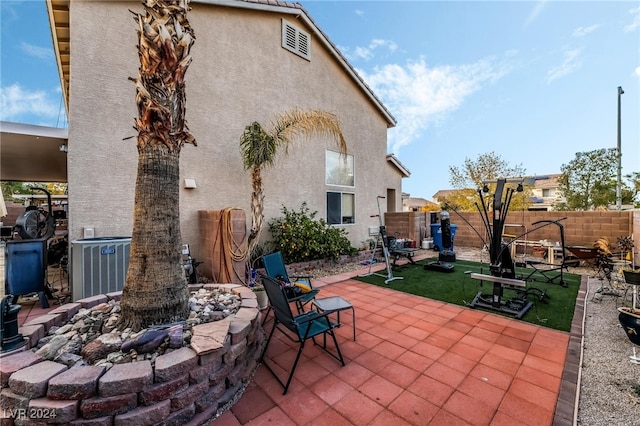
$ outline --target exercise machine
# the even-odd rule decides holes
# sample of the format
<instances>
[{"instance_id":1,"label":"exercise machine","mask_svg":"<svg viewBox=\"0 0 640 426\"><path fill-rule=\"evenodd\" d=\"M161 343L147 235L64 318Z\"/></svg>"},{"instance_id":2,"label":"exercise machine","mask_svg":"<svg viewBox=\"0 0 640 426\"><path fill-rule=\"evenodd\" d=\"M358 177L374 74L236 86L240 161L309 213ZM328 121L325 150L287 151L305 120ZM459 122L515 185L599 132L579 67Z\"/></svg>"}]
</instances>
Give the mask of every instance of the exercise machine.
<instances>
[{"instance_id":1,"label":"exercise machine","mask_svg":"<svg viewBox=\"0 0 640 426\"><path fill-rule=\"evenodd\" d=\"M446 211L441 212L441 223L442 243L443 249L439 254L438 261L427 262L424 266L424 270L431 270L441 272L453 272L455 266L451 262L455 262L455 253L452 249L452 243L450 221L450 214Z\"/></svg>"},{"instance_id":2,"label":"exercise machine","mask_svg":"<svg viewBox=\"0 0 640 426\"><path fill-rule=\"evenodd\" d=\"M373 215L370 217L378 217L379 221L379 231L377 236L375 248L372 252L372 258L369 264L369 271L365 274L358 276L361 277L365 277L373 275L380 276L385 278L385 284L389 284L391 281L404 279L401 277L394 277L390 260L389 241L386 231L386 227L383 222L383 218L380 205L380 200L386 198L382 196L378 196L377 199L378 215ZM375 252L379 244L381 244L386 266L386 275L371 271L374 263L373 260L375 256Z\"/></svg>"},{"instance_id":3,"label":"exercise machine","mask_svg":"<svg viewBox=\"0 0 640 426\"><path fill-rule=\"evenodd\" d=\"M563 226L558 220L564 220L565 218L557 220L542 220L532 223L533 227L542 223L551 225L552 224L559 226L561 244L562 262L558 265L552 263L528 260L525 261L526 265L531 266L534 270L523 279L526 281L532 278L533 275L537 273L541 275L545 278L547 283L552 283L559 278L559 283L563 288L568 286L564 279L563 272L567 267L565 260L565 247L564 230ZM560 272L553 274L555 270ZM538 267L542 265L549 267Z\"/></svg>"},{"instance_id":4,"label":"exercise machine","mask_svg":"<svg viewBox=\"0 0 640 426\"><path fill-rule=\"evenodd\" d=\"M533 289L527 290L525 280L516 279L514 264L510 253L509 246L502 241L502 234L508 211L514 192L523 192L521 181L515 190L509 187L505 189L506 179L498 179L492 202L492 218L487 209L487 204L483 195L489 191L488 186L485 185L483 189L478 191L482 207L476 203L476 207L481 215L482 221L489 239L490 275L482 274L471 274L471 278L493 283L493 294L485 294L480 290L470 304L472 308L478 307L512 315L518 319L522 318L534 304L527 299L528 293ZM504 288L515 290L517 295L509 299L504 299Z\"/></svg>"}]
</instances>

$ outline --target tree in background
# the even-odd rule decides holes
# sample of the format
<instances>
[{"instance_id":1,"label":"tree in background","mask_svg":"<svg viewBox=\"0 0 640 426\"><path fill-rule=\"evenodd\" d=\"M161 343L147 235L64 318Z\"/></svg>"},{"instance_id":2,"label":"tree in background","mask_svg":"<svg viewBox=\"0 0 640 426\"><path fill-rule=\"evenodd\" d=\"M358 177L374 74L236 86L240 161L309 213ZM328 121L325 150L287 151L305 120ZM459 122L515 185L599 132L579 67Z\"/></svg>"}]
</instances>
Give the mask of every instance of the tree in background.
<instances>
[{"instance_id":1,"label":"tree in background","mask_svg":"<svg viewBox=\"0 0 640 426\"><path fill-rule=\"evenodd\" d=\"M624 176L629 182L623 182L622 190L621 194L622 198L622 204L630 204L637 208L640 207L640 199L637 198L640 193L640 172L634 172Z\"/></svg>"},{"instance_id":2,"label":"tree in background","mask_svg":"<svg viewBox=\"0 0 640 426\"><path fill-rule=\"evenodd\" d=\"M6 181L2 181L0 185L4 199L8 201L13 201L12 195L23 194L30 194L33 187L41 187L46 189L53 195L62 195L67 193L67 183L56 183L24 182Z\"/></svg>"},{"instance_id":3,"label":"tree in background","mask_svg":"<svg viewBox=\"0 0 640 426\"><path fill-rule=\"evenodd\" d=\"M138 51L140 62L138 78L132 79L136 84L136 102L139 113L134 125L137 131L138 168L135 190L134 222L131 242L129 267L122 296L119 329L130 327L136 331L154 324L168 323L186 319L189 311L188 302L189 292L182 264L179 201L180 176L179 169L179 154L185 143L196 144L185 123L185 74L191 61L190 50L195 38L187 18L188 3L183 0L144 0L145 15L134 13L138 28Z\"/></svg>"},{"instance_id":4,"label":"tree in background","mask_svg":"<svg viewBox=\"0 0 640 426\"><path fill-rule=\"evenodd\" d=\"M476 161L466 157L463 166L449 166L450 184L458 190L441 200L442 205L446 204L452 208L462 211L476 210L475 203L479 201L476 189L482 188L486 182L494 181L500 178L518 178L524 176L525 170L521 164L512 167L495 152L489 152L478 156ZM524 191L513 198L511 209L516 210L521 210L526 207L528 198L532 191L525 186ZM487 185L491 191L496 183L491 183Z\"/></svg>"},{"instance_id":5,"label":"tree in background","mask_svg":"<svg viewBox=\"0 0 640 426\"><path fill-rule=\"evenodd\" d=\"M589 210L615 203L616 199L616 177L617 150L613 148L576 153L574 159L568 163L561 166L561 175L558 180L559 188L564 194L566 201L566 206L558 206L558 209L579 210Z\"/></svg>"},{"instance_id":6,"label":"tree in background","mask_svg":"<svg viewBox=\"0 0 640 426\"><path fill-rule=\"evenodd\" d=\"M251 257L258 243L258 239L263 223L264 200L262 174L264 168L272 166L278 153L283 149L287 153L289 144L295 136L309 136L313 134L327 134L334 137L336 141L341 154L347 154L347 145L341 130L339 120L334 114L320 110L312 110L302 111L295 109L284 113L277 115L275 121L269 129L263 128L258 122L254 122L246 127L240 140L240 148L245 170L251 170L252 193L251 200L252 225L248 239L248 252Z\"/></svg>"}]
</instances>

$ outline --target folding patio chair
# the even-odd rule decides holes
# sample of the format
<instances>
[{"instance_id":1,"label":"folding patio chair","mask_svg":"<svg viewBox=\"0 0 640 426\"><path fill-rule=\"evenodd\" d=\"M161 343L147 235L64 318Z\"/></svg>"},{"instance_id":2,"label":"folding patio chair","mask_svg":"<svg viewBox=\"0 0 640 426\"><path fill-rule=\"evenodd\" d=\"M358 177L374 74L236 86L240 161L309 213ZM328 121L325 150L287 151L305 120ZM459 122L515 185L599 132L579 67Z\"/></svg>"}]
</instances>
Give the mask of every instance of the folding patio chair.
<instances>
[{"instance_id":1,"label":"folding patio chair","mask_svg":"<svg viewBox=\"0 0 640 426\"><path fill-rule=\"evenodd\" d=\"M264 268L267 276L277 281L285 283L289 288L286 293L287 297L290 302L295 302L299 313L304 312L304 306L311 302L320 291L312 288L311 277L307 276L293 276L289 277L281 252L278 252L262 256ZM269 310L264 318L268 317ZM304 286L306 291L300 289ZM301 286L297 288L296 284Z\"/></svg>"},{"instance_id":2,"label":"folding patio chair","mask_svg":"<svg viewBox=\"0 0 640 426\"><path fill-rule=\"evenodd\" d=\"M272 308L274 312L274 324L267 340L260 360L269 370L283 387L283 396L287 392L306 342L310 340L338 361L344 366L345 363L334 332L336 325L330 321L329 316L333 311L320 312L312 310L294 316L284 288L279 282L267 276L261 275L261 279L266 291ZM285 384L265 360L265 355L277 327L291 341L299 344L298 351ZM327 333L332 337L335 346L336 354L327 348ZM316 343L315 337L322 336L323 344ZM285 371L286 367L282 366Z\"/></svg>"}]
</instances>

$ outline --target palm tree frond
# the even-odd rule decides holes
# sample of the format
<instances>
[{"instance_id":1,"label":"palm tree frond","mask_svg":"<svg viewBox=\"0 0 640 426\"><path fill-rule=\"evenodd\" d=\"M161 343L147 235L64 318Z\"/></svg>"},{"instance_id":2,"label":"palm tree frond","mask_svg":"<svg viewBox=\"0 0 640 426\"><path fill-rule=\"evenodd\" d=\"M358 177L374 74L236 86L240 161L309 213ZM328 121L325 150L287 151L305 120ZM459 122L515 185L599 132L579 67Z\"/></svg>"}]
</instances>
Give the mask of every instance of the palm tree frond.
<instances>
[{"instance_id":1,"label":"palm tree frond","mask_svg":"<svg viewBox=\"0 0 640 426\"><path fill-rule=\"evenodd\" d=\"M273 128L271 135L277 142L278 145L282 145L286 150L291 140L294 136L301 136L308 137L312 134L324 134L334 137L341 153L346 155L347 149L346 141L342 133L339 120L335 114L321 110L312 110L302 111L297 109L293 109L277 116Z\"/></svg>"},{"instance_id":2,"label":"palm tree frond","mask_svg":"<svg viewBox=\"0 0 640 426\"><path fill-rule=\"evenodd\" d=\"M276 142L271 136L267 134L258 122L254 122L246 127L240 139L240 149L245 169L247 170L253 167L260 167L273 164L277 150Z\"/></svg>"}]
</instances>

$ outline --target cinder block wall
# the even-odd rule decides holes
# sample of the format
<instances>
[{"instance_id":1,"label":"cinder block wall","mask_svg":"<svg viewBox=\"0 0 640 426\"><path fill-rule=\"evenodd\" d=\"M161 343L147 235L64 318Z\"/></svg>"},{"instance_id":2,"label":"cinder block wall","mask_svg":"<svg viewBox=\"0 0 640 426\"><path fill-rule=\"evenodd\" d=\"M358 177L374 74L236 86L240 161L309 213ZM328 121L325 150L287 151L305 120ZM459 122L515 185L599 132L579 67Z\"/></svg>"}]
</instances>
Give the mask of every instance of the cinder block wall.
<instances>
[{"instance_id":1,"label":"cinder block wall","mask_svg":"<svg viewBox=\"0 0 640 426\"><path fill-rule=\"evenodd\" d=\"M240 209L229 209L227 210L202 210L198 211L200 231L200 252L198 261L204 262L198 268L199 274L213 280L214 283L228 283L243 284L245 280L245 258L241 259L242 255L246 253L247 247L247 233L245 212Z\"/></svg>"},{"instance_id":2,"label":"cinder block wall","mask_svg":"<svg viewBox=\"0 0 640 426\"><path fill-rule=\"evenodd\" d=\"M391 237L414 240L419 242L423 237L430 235L430 230L426 221L426 214L422 212L390 212L385 214L385 223L387 230L387 235Z\"/></svg>"},{"instance_id":3,"label":"cinder block wall","mask_svg":"<svg viewBox=\"0 0 640 426\"><path fill-rule=\"evenodd\" d=\"M638 245L640 245L640 211L595 211L579 212L513 211L508 214L504 233L519 235L527 231L531 231L525 238L529 241L549 240L554 242L560 240L559 226L551 225L538 229L542 224L534 225L534 223L543 220L558 220L563 226L565 237L565 245L592 246L594 241L601 237L607 237L614 245L618 237L634 235L636 242L635 246L636 258L638 260ZM457 213L451 212L451 224L458 225L455 237L455 246L481 247L482 243L478 232L486 241L487 237L479 212L465 212ZM419 240L419 235L420 226L429 228L427 221L427 214L416 212L385 213L388 235L398 234L400 238L408 238ZM430 229L426 229L429 236Z\"/></svg>"}]
</instances>

